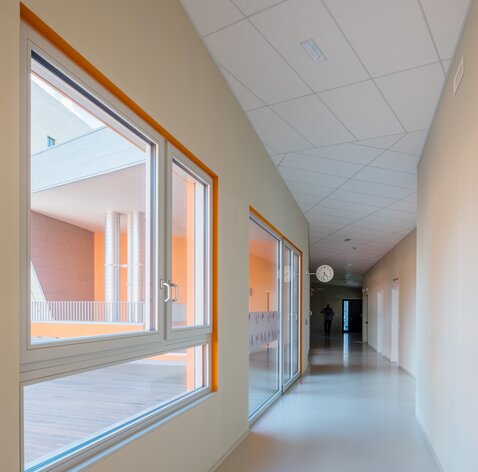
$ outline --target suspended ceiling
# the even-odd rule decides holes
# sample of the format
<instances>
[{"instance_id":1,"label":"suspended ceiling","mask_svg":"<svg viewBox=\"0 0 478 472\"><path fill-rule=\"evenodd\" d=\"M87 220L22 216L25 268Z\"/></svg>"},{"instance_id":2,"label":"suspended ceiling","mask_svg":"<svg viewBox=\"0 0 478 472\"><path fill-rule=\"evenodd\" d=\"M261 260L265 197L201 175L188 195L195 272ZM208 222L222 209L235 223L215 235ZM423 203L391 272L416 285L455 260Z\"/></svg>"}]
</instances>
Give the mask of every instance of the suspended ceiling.
<instances>
[{"instance_id":1,"label":"suspended ceiling","mask_svg":"<svg viewBox=\"0 0 478 472\"><path fill-rule=\"evenodd\" d=\"M311 269L324 262L332 265L336 273L335 283L360 286L361 275L416 226L416 181L417 167L426 138L469 6L468 0L181 0L182 4L290 190L309 222ZM302 48L301 43L312 38L327 60L317 62Z\"/></svg>"}]
</instances>

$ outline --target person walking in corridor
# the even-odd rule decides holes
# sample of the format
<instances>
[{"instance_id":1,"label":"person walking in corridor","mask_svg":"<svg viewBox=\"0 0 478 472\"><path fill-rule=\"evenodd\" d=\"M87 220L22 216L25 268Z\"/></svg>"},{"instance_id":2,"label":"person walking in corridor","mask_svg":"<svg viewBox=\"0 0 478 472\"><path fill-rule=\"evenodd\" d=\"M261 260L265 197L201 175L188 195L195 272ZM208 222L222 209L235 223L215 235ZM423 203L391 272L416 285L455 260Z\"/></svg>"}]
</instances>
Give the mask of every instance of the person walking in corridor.
<instances>
[{"instance_id":1,"label":"person walking in corridor","mask_svg":"<svg viewBox=\"0 0 478 472\"><path fill-rule=\"evenodd\" d=\"M325 308L320 312L324 314L324 334L328 337L330 337L331 327L333 318L335 314L333 310L328 303Z\"/></svg>"}]
</instances>

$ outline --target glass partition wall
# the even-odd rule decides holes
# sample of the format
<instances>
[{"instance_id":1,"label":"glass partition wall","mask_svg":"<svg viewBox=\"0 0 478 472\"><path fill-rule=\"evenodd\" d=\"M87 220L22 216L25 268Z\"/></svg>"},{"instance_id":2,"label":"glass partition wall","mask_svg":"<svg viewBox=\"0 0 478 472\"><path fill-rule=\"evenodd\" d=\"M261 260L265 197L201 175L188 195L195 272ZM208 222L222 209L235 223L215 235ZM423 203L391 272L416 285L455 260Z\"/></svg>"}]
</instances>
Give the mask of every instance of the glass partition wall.
<instances>
[{"instance_id":1,"label":"glass partition wall","mask_svg":"<svg viewBox=\"0 0 478 472\"><path fill-rule=\"evenodd\" d=\"M249 223L249 268L250 286L249 301L249 416L253 416L258 410L280 392L280 373L279 369L280 351L280 296L279 292L280 250L280 239L257 222L251 219Z\"/></svg>"},{"instance_id":2,"label":"glass partition wall","mask_svg":"<svg viewBox=\"0 0 478 472\"><path fill-rule=\"evenodd\" d=\"M282 285L283 289L282 324L283 333L282 338L283 351L282 356L283 375L282 382L284 392L299 377L300 373L300 326L299 322L300 316L300 256L292 246L285 242L283 244L283 270Z\"/></svg>"},{"instance_id":3,"label":"glass partition wall","mask_svg":"<svg viewBox=\"0 0 478 472\"><path fill-rule=\"evenodd\" d=\"M249 275L250 279L249 308L249 417L254 418L278 396L293 384L300 374L300 255L298 251L262 222L251 216L249 223Z\"/></svg>"}]
</instances>

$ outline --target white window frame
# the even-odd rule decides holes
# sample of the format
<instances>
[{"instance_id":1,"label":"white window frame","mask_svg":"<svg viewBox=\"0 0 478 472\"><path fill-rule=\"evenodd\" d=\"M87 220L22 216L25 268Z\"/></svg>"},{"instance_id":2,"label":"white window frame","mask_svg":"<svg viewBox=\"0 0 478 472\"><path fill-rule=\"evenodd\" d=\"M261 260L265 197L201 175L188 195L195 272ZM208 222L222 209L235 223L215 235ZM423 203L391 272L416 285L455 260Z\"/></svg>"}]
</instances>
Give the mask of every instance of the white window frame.
<instances>
[{"instance_id":1,"label":"white window frame","mask_svg":"<svg viewBox=\"0 0 478 472\"><path fill-rule=\"evenodd\" d=\"M206 288L204 295L204 313L205 323L201 325L176 328L172 328L172 302L167 304L166 311L166 333L169 340L183 339L192 335L207 335L212 333L212 286L207 280L212 268L212 233L211 192L213 183L212 178L208 175L174 146L168 143L167 146L167 171L168 183L167 188L168 198L171 203L167 209L167 225L168 229L167 240L167 246L168 250L166 259L167 267L168 281L174 283L172 279L172 230L173 226L172 219L172 171L174 161L188 173L201 183L205 185L205 199L204 228L205 232L204 239L205 244L204 251L205 256L204 261L204 281Z\"/></svg>"},{"instance_id":2,"label":"white window frame","mask_svg":"<svg viewBox=\"0 0 478 472\"><path fill-rule=\"evenodd\" d=\"M21 235L20 362L20 392L25 385L168 352L178 349L204 345L204 365L205 386L188 394L166 407L145 416L139 423L121 428L110 438L102 440L83 451L69 455L59 462L40 470L66 470L116 443L149 426L211 391L212 275L212 179L188 158L175 149L167 159L167 148L173 149L159 132L141 119L137 115L34 30L21 22L21 87L21 153L20 166L21 188ZM150 305L155 317L156 331L106 335L32 344L30 330L30 222L30 77L32 49L119 116L155 146L155 193L152 197L153 215L156 227L151 243L153 267L151 276L154 284L150 289ZM176 160L207 184L207 253L205 282L207 287L207 325L185 329L178 334L167 328L171 325L171 303L164 302L165 290L160 287L160 280L171 280L171 220L171 157ZM23 438L22 434L22 471L23 467Z\"/></svg>"}]
</instances>

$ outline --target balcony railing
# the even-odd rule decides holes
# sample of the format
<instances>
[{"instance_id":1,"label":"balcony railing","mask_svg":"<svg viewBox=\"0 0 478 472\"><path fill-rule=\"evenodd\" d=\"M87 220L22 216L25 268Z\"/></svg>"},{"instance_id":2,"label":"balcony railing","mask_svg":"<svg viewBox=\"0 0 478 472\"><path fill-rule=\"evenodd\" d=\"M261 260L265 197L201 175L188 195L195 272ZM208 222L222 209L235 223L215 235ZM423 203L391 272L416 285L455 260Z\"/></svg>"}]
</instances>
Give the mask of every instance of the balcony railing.
<instances>
[{"instance_id":1,"label":"balcony railing","mask_svg":"<svg viewBox=\"0 0 478 472\"><path fill-rule=\"evenodd\" d=\"M142 324L144 320L145 303L141 302L107 302L85 301L31 301L31 322L48 322L52 323L59 322L82 323L111 323Z\"/></svg>"}]
</instances>

